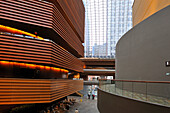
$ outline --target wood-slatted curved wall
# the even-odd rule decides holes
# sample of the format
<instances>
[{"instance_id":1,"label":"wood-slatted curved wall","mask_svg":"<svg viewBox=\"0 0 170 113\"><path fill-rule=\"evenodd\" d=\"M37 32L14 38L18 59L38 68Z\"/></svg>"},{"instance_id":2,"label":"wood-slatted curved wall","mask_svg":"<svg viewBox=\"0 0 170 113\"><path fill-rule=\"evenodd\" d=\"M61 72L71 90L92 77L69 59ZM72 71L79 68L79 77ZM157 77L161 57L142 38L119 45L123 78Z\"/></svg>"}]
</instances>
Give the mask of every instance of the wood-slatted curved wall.
<instances>
[{"instance_id":1,"label":"wood-slatted curved wall","mask_svg":"<svg viewBox=\"0 0 170 113\"><path fill-rule=\"evenodd\" d=\"M57 9L61 10L59 11L66 14L64 15L67 21L70 25L73 28L71 29L75 29L75 31L82 42L84 42L84 32L85 16L85 10L82 0L46 0L53 3L59 8Z\"/></svg>"},{"instance_id":2,"label":"wood-slatted curved wall","mask_svg":"<svg viewBox=\"0 0 170 113\"><path fill-rule=\"evenodd\" d=\"M49 79L51 80L45 79L23 79L5 78L1 78L0 81L0 105L17 104L21 104L40 103L49 103L56 100L71 94L75 92L83 89L83 81L81 80L61 80Z\"/></svg>"},{"instance_id":3,"label":"wood-slatted curved wall","mask_svg":"<svg viewBox=\"0 0 170 113\"><path fill-rule=\"evenodd\" d=\"M76 29L76 30L78 33L80 37L82 42L84 42L84 34L85 18L85 10L82 0L58 0L58 2L62 7L62 8L66 13L71 21L73 25Z\"/></svg>"},{"instance_id":4,"label":"wood-slatted curved wall","mask_svg":"<svg viewBox=\"0 0 170 113\"><path fill-rule=\"evenodd\" d=\"M73 13L69 16L70 20L74 20L74 28L70 25L62 12L60 12L61 9L52 3L48 2L33 0L0 0L0 19L8 20L9 21L18 22L16 27L22 30L27 30L25 31L29 32L33 29L29 29L31 28L35 28L35 29L39 34L43 34L43 36L40 36L45 38L47 37L51 39L57 42L57 38L61 38L65 40L66 42L70 47L70 49L76 50L79 55L83 57L84 51L84 49L81 41L84 39L84 21L83 15L81 18L82 13L82 9L81 12L77 13L74 15ZM56 37L54 34L52 37L48 37L48 36L52 34L49 30L53 30L61 37ZM20 27L20 23L30 25L31 27L26 28L22 28L22 24ZM0 24L5 25L7 24L6 20L3 24L3 20L1 24L1 21ZM77 3L75 3L71 5L72 7L78 5ZM78 11L79 9L71 9L71 8L68 10L76 10ZM83 4L80 5L79 1L79 6L83 8ZM14 27L15 29L15 26L9 25L10 27ZM79 15L80 17L78 17L75 15ZM82 19L81 22L80 21L79 23L80 19ZM42 31L46 31L45 33ZM70 17L74 16L73 18ZM63 48L65 48L64 45ZM76 34L78 33L79 35Z\"/></svg>"},{"instance_id":5,"label":"wood-slatted curved wall","mask_svg":"<svg viewBox=\"0 0 170 113\"><path fill-rule=\"evenodd\" d=\"M83 70L83 65L84 65L81 61L64 49L55 43L51 41L47 41L35 39L27 38L16 36L8 35L4 34L0 34L0 60L8 61L21 62L29 63L46 65L60 67L65 69L74 70L72 71L82 72Z\"/></svg>"}]
</instances>

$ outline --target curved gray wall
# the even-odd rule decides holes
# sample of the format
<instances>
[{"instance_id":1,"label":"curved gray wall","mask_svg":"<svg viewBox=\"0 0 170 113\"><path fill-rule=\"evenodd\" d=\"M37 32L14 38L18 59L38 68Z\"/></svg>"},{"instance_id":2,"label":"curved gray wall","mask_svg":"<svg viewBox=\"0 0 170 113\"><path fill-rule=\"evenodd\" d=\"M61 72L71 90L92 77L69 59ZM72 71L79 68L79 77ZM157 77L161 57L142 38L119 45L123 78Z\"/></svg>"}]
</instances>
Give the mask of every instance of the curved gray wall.
<instances>
[{"instance_id":1,"label":"curved gray wall","mask_svg":"<svg viewBox=\"0 0 170 113\"><path fill-rule=\"evenodd\" d=\"M116 79L135 80L144 80L169 81L170 79L170 75L166 77L166 73L169 72L170 74L170 67L166 67L165 64L166 61L170 61L170 6L169 6L165 8L156 13L137 25L124 35L119 41L116 47Z\"/></svg>"},{"instance_id":2,"label":"curved gray wall","mask_svg":"<svg viewBox=\"0 0 170 113\"><path fill-rule=\"evenodd\" d=\"M156 105L151 104L143 102L130 99L119 96L112 94L106 92L99 89L98 90L98 98L97 102L98 101L97 105L100 112L101 113L170 113L170 108Z\"/></svg>"}]
</instances>

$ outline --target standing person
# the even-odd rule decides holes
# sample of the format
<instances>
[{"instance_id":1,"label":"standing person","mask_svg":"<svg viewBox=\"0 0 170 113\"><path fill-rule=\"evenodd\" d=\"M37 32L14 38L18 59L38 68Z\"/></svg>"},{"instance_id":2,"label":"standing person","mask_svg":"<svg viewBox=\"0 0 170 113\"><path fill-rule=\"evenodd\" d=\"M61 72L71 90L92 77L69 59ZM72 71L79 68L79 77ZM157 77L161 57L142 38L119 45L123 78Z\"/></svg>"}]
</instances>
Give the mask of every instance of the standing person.
<instances>
[{"instance_id":1,"label":"standing person","mask_svg":"<svg viewBox=\"0 0 170 113\"><path fill-rule=\"evenodd\" d=\"M93 89L92 91L92 99L93 101L95 97L95 93Z\"/></svg>"},{"instance_id":2,"label":"standing person","mask_svg":"<svg viewBox=\"0 0 170 113\"><path fill-rule=\"evenodd\" d=\"M91 85L88 89L88 99L90 99L91 93Z\"/></svg>"},{"instance_id":3,"label":"standing person","mask_svg":"<svg viewBox=\"0 0 170 113\"><path fill-rule=\"evenodd\" d=\"M93 93L92 98L93 101L95 97L95 96Z\"/></svg>"},{"instance_id":4,"label":"standing person","mask_svg":"<svg viewBox=\"0 0 170 113\"><path fill-rule=\"evenodd\" d=\"M79 112L77 108L75 111L75 113L78 113Z\"/></svg>"},{"instance_id":5,"label":"standing person","mask_svg":"<svg viewBox=\"0 0 170 113\"><path fill-rule=\"evenodd\" d=\"M90 95L91 95L90 91L88 91L88 99L90 99Z\"/></svg>"}]
</instances>

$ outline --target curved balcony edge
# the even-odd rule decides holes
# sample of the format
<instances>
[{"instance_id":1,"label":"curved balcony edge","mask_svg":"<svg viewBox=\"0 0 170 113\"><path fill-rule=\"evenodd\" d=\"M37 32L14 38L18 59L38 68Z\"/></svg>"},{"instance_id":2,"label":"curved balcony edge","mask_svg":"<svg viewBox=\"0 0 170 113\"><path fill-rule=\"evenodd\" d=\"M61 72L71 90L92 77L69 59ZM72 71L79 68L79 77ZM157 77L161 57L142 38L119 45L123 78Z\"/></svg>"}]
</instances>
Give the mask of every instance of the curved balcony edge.
<instances>
[{"instance_id":1,"label":"curved balcony edge","mask_svg":"<svg viewBox=\"0 0 170 113\"><path fill-rule=\"evenodd\" d=\"M114 113L112 112L117 113L168 113L170 112L170 108L168 107L158 105L137 100L132 99L125 97L113 94L104 91L99 88L98 89L98 95L97 106L100 113Z\"/></svg>"}]
</instances>

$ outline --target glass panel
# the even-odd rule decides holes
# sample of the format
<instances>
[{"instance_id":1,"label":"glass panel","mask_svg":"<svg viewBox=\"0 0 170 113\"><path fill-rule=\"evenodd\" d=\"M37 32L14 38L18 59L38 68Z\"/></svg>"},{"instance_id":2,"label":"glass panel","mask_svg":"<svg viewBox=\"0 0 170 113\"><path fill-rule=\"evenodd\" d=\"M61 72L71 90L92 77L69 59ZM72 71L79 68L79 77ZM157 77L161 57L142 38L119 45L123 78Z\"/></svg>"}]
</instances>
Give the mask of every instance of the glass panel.
<instances>
[{"instance_id":1,"label":"glass panel","mask_svg":"<svg viewBox=\"0 0 170 113\"><path fill-rule=\"evenodd\" d=\"M109 80L100 80L99 85L100 83L99 88L110 93L115 94L117 95L126 97L137 100L150 102L151 103L164 105L170 107L170 83L166 82L158 82L136 81L127 81L119 80L121 81Z\"/></svg>"}]
</instances>

